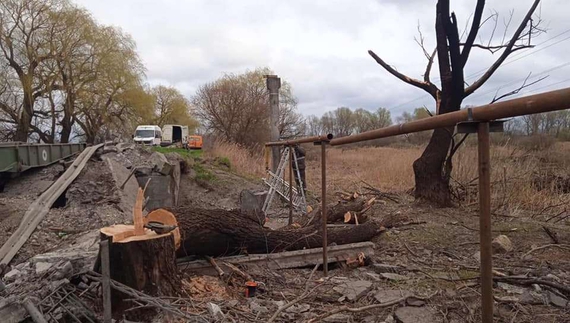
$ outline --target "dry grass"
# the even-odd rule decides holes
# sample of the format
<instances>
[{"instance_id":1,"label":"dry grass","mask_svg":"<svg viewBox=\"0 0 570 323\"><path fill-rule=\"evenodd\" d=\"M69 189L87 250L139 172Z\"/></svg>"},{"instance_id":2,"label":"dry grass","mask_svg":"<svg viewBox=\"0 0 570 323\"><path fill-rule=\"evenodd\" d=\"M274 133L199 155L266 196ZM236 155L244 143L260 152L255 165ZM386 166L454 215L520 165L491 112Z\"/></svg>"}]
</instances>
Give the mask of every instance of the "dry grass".
<instances>
[{"instance_id":1,"label":"dry grass","mask_svg":"<svg viewBox=\"0 0 570 323\"><path fill-rule=\"evenodd\" d=\"M211 148L206 151L206 156L216 159L228 158L230 162L230 169L239 174L249 177L261 178L261 177L265 176L262 148L249 150L239 145L218 140L213 144Z\"/></svg>"},{"instance_id":2,"label":"dry grass","mask_svg":"<svg viewBox=\"0 0 570 323\"><path fill-rule=\"evenodd\" d=\"M539 191L533 184L536 179L551 174L559 174L566 177L570 170L570 143L558 143L542 151L531 151L508 142L505 144L492 146L491 156L492 172L492 188L493 208L496 213L516 216L522 213L542 216L544 218L563 212L559 219L564 217L568 196L553 186ZM403 192L412 189L414 185L413 163L422 153L423 147L392 148L388 147L369 147L345 149L336 147L327 149L327 188L332 195L335 191L360 191L365 182L383 191L394 192ZM457 203L464 205L477 205L477 146L469 145L461 148L454 159L453 180L454 193L457 198ZM208 153L214 157L227 157L231 162L232 170L247 176L259 178L264 176L264 166L262 148L258 149L253 153L237 145L218 142ZM307 152L307 181L309 190L318 195L320 191L321 176L320 161L320 146L305 145Z\"/></svg>"}]
</instances>

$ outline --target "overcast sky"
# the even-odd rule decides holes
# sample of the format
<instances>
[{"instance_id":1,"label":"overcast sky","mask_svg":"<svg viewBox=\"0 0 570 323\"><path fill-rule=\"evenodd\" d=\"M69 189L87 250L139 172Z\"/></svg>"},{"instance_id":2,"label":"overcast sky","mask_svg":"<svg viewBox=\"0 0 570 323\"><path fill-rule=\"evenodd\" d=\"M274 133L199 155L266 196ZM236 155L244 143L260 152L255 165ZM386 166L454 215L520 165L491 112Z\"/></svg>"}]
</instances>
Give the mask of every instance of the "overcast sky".
<instances>
[{"instance_id":1,"label":"overcast sky","mask_svg":"<svg viewBox=\"0 0 570 323\"><path fill-rule=\"evenodd\" d=\"M201 84L212 81L224 74L267 66L284 79L290 82L299 101L299 111L305 115L318 115L341 106L374 110L379 107L389 108L394 116L424 105L433 109L433 100L422 91L398 80L377 65L367 53L370 48L390 64L411 77L421 78L427 62L415 40L419 23L429 52L435 47L434 30L435 0L309 0L266 1L258 0L74 0L80 5L88 9L100 23L117 26L132 35L137 44L139 53L146 67L149 83L173 85L190 98ZM570 86L570 25L567 15L570 11L570 0L543 0L538 10L547 32L534 40L535 48L518 52L487 83L463 103L468 104L481 104L490 102L498 87L504 87L501 93L510 91L519 86L529 72L534 73L530 80L546 75L550 77L530 88L521 91L522 95L540 92ZM494 42L500 42L503 34L503 19L508 19L510 9L514 12L508 36L512 34L533 0L487 0L486 16L496 9L500 16ZM498 55L475 49L465 72L467 83L474 82ZM465 26L475 6L475 0L454 0L451 9L456 12L460 26ZM483 43L487 41L493 25L489 24L481 31ZM437 66L431 78L437 82Z\"/></svg>"}]
</instances>

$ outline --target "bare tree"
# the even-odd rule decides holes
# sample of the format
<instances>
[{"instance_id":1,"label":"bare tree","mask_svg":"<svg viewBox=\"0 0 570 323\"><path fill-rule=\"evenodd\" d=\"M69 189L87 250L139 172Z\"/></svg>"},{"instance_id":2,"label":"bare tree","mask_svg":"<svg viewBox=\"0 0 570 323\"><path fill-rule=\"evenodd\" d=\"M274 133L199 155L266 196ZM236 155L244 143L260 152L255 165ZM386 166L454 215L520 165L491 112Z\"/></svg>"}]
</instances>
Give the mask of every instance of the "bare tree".
<instances>
[{"instance_id":1,"label":"bare tree","mask_svg":"<svg viewBox=\"0 0 570 323\"><path fill-rule=\"evenodd\" d=\"M221 137L226 140L246 145L251 145L265 142L269 137L269 104L264 75L275 74L267 68L260 68L253 71L248 71L242 74L228 74L217 80L201 86L193 97L192 102L200 122L210 132ZM305 131L302 127L303 121L301 116L296 113L296 102L290 86L287 82L283 82L280 91L280 123L279 128L281 136L288 137L296 136Z\"/></svg>"},{"instance_id":2,"label":"bare tree","mask_svg":"<svg viewBox=\"0 0 570 323\"><path fill-rule=\"evenodd\" d=\"M443 114L459 110L464 99L482 86L496 71L510 54L516 51L532 47L531 42L533 37L543 31L538 28L541 19L534 21L532 17L541 0L535 0L517 28L510 38L497 45L485 44L476 42L480 28L488 19L483 22L484 0L477 0L470 28L464 42L459 35L458 22L454 13L450 11L450 0L438 0L436 7L436 49L432 52L425 50L422 34L418 41L428 61L422 80L409 77L397 71L372 51L368 53L387 71L402 81L425 91L431 95L435 101L437 114ZM415 176L415 195L416 199L428 201L441 206L451 205L451 192L449 184L452 168L452 159L447 157L452 150L453 134L453 127L442 129L436 129L421 157L415 161L413 165ZM476 48L501 53L491 66L472 84L465 83L464 69L470 56L471 51ZM441 88L437 87L430 79L430 74L436 55L438 60Z\"/></svg>"},{"instance_id":3,"label":"bare tree","mask_svg":"<svg viewBox=\"0 0 570 323\"><path fill-rule=\"evenodd\" d=\"M320 135L324 133L323 127L321 122L321 118L318 117L314 115L310 115L306 120L307 128L307 134L313 136L315 136Z\"/></svg>"}]
</instances>

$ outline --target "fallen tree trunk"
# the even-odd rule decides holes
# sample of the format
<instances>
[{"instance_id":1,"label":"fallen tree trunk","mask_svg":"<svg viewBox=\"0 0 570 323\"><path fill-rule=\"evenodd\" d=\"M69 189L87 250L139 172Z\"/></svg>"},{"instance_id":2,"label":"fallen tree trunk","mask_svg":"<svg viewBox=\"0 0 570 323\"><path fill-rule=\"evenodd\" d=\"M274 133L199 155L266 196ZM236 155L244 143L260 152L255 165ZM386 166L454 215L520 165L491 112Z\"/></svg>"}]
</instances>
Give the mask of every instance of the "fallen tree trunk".
<instances>
[{"instance_id":1,"label":"fallen tree trunk","mask_svg":"<svg viewBox=\"0 0 570 323\"><path fill-rule=\"evenodd\" d=\"M354 200L346 201L341 201L333 204L329 204L327 208L327 223L344 223L344 217L347 212L358 212L366 208L367 202L365 199L359 198ZM300 221L301 226L307 226L316 225L321 223L321 207L318 207L309 213L305 218ZM366 221L361 221L362 223Z\"/></svg>"},{"instance_id":2,"label":"fallen tree trunk","mask_svg":"<svg viewBox=\"0 0 570 323\"><path fill-rule=\"evenodd\" d=\"M200 209L192 207L179 207L172 210L177 219L182 240L182 244L177 253L178 257L190 255L207 255L214 256L234 254L239 252L256 253L270 253L291 250L322 247L321 225L313 225L295 229L289 228L277 230L273 230L263 227L256 218L233 210L211 209ZM329 228L328 233L328 244L336 243L338 245L365 241L369 240L381 232L381 226L372 221L357 226L338 228Z\"/></svg>"}]
</instances>

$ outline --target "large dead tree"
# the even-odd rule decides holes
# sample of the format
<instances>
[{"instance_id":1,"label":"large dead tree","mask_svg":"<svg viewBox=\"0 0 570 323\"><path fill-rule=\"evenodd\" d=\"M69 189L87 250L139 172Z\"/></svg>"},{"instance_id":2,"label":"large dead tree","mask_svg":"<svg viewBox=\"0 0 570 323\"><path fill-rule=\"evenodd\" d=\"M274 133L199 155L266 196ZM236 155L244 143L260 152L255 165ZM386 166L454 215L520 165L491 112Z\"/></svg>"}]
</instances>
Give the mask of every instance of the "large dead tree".
<instances>
[{"instance_id":1,"label":"large dead tree","mask_svg":"<svg viewBox=\"0 0 570 323\"><path fill-rule=\"evenodd\" d=\"M436 102L437 114L443 114L459 110L464 99L482 86L497 70L509 55L516 51L532 47L530 41L536 34L542 32L537 26L540 21L533 21L532 17L541 0L535 0L517 28L508 41L503 41L497 45L478 43L476 41L480 28L486 21L493 20L497 22L497 16L482 21L485 4L485 0L477 0L471 25L464 42L459 35L458 23L455 13L450 12L450 0L438 0L436 7L436 48L431 54L425 48L421 34L418 42L428 60L427 66L422 80L412 78L397 71L372 51L368 51L376 62L393 75L402 81L424 90L432 96ZM434 130L428 145L419 159L415 161L413 165L415 177L415 195L416 199L430 202L442 206L449 206L451 202L450 178L452 169L452 157L455 150L453 136L453 127ZM464 69L468 61L471 51L475 49L489 50L493 53L500 52L499 58L473 83L467 85L464 74ZM430 74L436 55L440 73L441 87L436 86L430 79Z\"/></svg>"}]
</instances>

